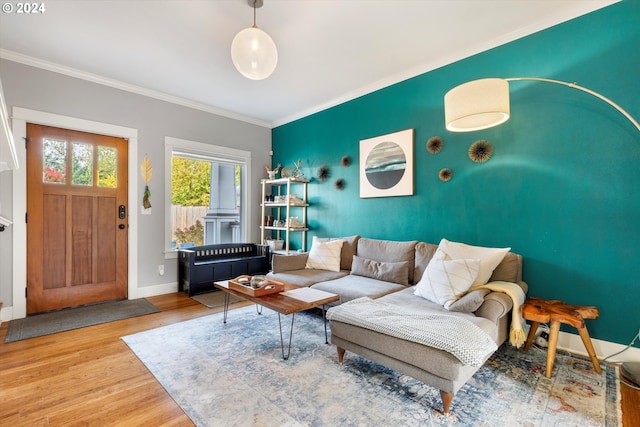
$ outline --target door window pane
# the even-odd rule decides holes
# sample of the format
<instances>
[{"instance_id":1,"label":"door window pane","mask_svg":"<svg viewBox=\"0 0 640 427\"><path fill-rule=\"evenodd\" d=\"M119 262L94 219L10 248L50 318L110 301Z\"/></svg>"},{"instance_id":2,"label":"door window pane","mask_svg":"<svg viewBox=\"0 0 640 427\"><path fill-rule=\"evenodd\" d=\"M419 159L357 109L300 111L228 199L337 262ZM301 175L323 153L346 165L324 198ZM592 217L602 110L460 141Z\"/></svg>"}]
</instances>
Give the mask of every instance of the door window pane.
<instances>
[{"instance_id":1,"label":"door window pane","mask_svg":"<svg viewBox=\"0 0 640 427\"><path fill-rule=\"evenodd\" d=\"M113 147L102 146L98 146L98 186L100 187L117 188L117 149Z\"/></svg>"},{"instance_id":2,"label":"door window pane","mask_svg":"<svg viewBox=\"0 0 640 427\"><path fill-rule=\"evenodd\" d=\"M48 139L45 138L43 144L43 183L65 183L66 173L67 141Z\"/></svg>"},{"instance_id":3,"label":"door window pane","mask_svg":"<svg viewBox=\"0 0 640 427\"><path fill-rule=\"evenodd\" d=\"M93 148L91 144L73 143L72 162L72 184L89 186L93 185Z\"/></svg>"}]
</instances>

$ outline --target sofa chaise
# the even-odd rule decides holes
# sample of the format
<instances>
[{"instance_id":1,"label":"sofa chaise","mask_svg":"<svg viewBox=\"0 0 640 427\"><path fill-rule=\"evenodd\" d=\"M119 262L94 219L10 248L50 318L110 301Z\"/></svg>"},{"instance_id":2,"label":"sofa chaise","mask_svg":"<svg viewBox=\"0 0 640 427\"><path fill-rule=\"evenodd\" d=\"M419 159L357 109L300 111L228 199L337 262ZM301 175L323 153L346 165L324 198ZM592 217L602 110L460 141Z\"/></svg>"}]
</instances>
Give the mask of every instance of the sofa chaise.
<instances>
[{"instance_id":1,"label":"sofa chaise","mask_svg":"<svg viewBox=\"0 0 640 427\"><path fill-rule=\"evenodd\" d=\"M355 353L440 389L444 413L448 413L455 394L509 336L514 304L522 303L528 287L522 279L522 257L504 248L480 248L442 240L439 245L416 241L402 242L351 236L337 239L314 239L311 251L287 256L274 254L270 277L338 294L342 298L327 313L331 328L331 343L337 346L339 363L343 363L346 350ZM441 349L420 341L397 336L387 331L385 326L395 327L396 320L381 320L381 327L364 325L359 321L345 320L342 312L351 310L351 317L360 320L362 314L356 310L364 304L374 305L384 313L395 313L402 319L405 313L409 316L424 316L428 325L442 325L446 323L473 324L473 332L484 331L481 335L492 342L482 344L493 346L474 358L475 363L464 362L449 349ZM437 277L436 267L468 262L481 267L476 276L465 279L473 282L470 291L463 292L454 299L446 302L418 295L433 276ZM322 259L319 266L331 269L318 268L317 260L310 262L316 247L338 240L342 241L338 260L328 264ZM488 251L487 259L457 259L455 251L481 258ZM516 289L520 301L500 288L507 285ZM458 338L449 345L457 348L466 346L467 338Z\"/></svg>"}]
</instances>

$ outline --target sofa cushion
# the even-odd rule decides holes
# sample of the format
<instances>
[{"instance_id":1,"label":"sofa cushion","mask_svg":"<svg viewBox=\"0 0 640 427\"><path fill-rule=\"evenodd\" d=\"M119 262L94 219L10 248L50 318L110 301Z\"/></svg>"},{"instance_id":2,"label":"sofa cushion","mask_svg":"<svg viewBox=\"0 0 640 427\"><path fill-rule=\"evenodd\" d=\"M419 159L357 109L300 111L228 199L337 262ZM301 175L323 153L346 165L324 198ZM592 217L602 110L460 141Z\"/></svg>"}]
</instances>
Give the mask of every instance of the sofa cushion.
<instances>
[{"instance_id":1,"label":"sofa cushion","mask_svg":"<svg viewBox=\"0 0 640 427\"><path fill-rule=\"evenodd\" d=\"M518 282L522 280L521 273L521 257L515 253L509 252L505 256L495 269L492 274L489 282L495 281Z\"/></svg>"},{"instance_id":2,"label":"sofa cushion","mask_svg":"<svg viewBox=\"0 0 640 427\"><path fill-rule=\"evenodd\" d=\"M494 248L475 246L462 243L447 241L449 240L443 238L440 242L435 257L440 252L446 255L445 259L480 259L480 270L478 275L473 284L480 285L487 283L496 267L497 267L511 248Z\"/></svg>"},{"instance_id":3,"label":"sofa cushion","mask_svg":"<svg viewBox=\"0 0 640 427\"><path fill-rule=\"evenodd\" d=\"M420 281L429 263L433 257L438 247L438 245L422 242L418 242L415 247L415 259L414 280L416 283Z\"/></svg>"},{"instance_id":4,"label":"sofa cushion","mask_svg":"<svg viewBox=\"0 0 640 427\"><path fill-rule=\"evenodd\" d=\"M406 242L360 238L358 241L357 252L357 256L375 261L386 262L396 262L409 261L409 283L414 283L415 253L415 247L418 241L406 241Z\"/></svg>"},{"instance_id":5,"label":"sofa cushion","mask_svg":"<svg viewBox=\"0 0 640 427\"><path fill-rule=\"evenodd\" d=\"M315 283L310 287L340 295L340 301L334 305L362 297L377 298L401 290L406 289L406 286L362 276L352 275L346 275L338 279Z\"/></svg>"},{"instance_id":6,"label":"sofa cushion","mask_svg":"<svg viewBox=\"0 0 640 427\"><path fill-rule=\"evenodd\" d=\"M427 268L422 278L415 288L415 295L420 296L440 305L447 309L458 299L467 292L478 276L480 268L480 259L456 259L450 260L432 259Z\"/></svg>"},{"instance_id":7,"label":"sofa cushion","mask_svg":"<svg viewBox=\"0 0 640 427\"><path fill-rule=\"evenodd\" d=\"M484 302L484 298L487 294L491 292L489 289L479 289L467 293L451 304L448 308L449 311L455 312L468 313L472 313L479 309Z\"/></svg>"},{"instance_id":8,"label":"sofa cushion","mask_svg":"<svg viewBox=\"0 0 640 427\"><path fill-rule=\"evenodd\" d=\"M363 258L356 255L354 255L352 265L351 274L372 278L380 280L404 285L408 285L409 261L395 262L381 262Z\"/></svg>"},{"instance_id":9,"label":"sofa cushion","mask_svg":"<svg viewBox=\"0 0 640 427\"><path fill-rule=\"evenodd\" d=\"M318 269L336 272L340 271L341 251L344 241L339 239L328 241L322 241L314 235L312 245L306 264L306 269Z\"/></svg>"},{"instance_id":10,"label":"sofa cushion","mask_svg":"<svg viewBox=\"0 0 640 427\"><path fill-rule=\"evenodd\" d=\"M305 268L308 257L308 253L294 253L289 255L273 254L272 261L272 269L273 273L278 273L288 271L303 269Z\"/></svg>"},{"instance_id":11,"label":"sofa cushion","mask_svg":"<svg viewBox=\"0 0 640 427\"><path fill-rule=\"evenodd\" d=\"M343 270L338 272L334 272L325 270L309 269L303 269L287 271L276 273L268 273L267 277L291 283L295 285L307 287L319 282L329 281L346 276L350 272Z\"/></svg>"},{"instance_id":12,"label":"sofa cushion","mask_svg":"<svg viewBox=\"0 0 640 427\"><path fill-rule=\"evenodd\" d=\"M360 238L359 234L358 235L343 237L333 238L319 238L320 241L343 240L343 244L342 246L341 253L340 270L351 270L352 266L353 256L356 254L358 241Z\"/></svg>"}]
</instances>

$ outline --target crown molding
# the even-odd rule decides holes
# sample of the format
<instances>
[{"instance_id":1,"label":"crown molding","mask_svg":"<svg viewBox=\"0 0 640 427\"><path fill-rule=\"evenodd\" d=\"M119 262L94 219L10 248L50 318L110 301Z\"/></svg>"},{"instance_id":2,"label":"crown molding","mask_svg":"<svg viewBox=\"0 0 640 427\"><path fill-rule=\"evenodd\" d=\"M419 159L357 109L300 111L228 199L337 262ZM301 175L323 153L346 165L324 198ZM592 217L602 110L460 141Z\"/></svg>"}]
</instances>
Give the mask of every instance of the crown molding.
<instances>
[{"instance_id":1,"label":"crown molding","mask_svg":"<svg viewBox=\"0 0 640 427\"><path fill-rule=\"evenodd\" d=\"M272 123L261 120L209 105L200 103L187 99L148 89L77 69L65 66L5 49L0 49L0 58L60 74L132 93L212 114L248 123L267 128L272 128Z\"/></svg>"}]
</instances>

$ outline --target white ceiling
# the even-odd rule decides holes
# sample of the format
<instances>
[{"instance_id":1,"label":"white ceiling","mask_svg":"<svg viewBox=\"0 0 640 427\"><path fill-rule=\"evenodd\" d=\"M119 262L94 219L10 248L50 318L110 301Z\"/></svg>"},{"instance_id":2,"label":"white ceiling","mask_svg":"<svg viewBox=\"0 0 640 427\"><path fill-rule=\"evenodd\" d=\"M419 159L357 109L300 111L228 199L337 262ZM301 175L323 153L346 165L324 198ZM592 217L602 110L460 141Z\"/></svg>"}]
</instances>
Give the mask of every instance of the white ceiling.
<instances>
[{"instance_id":1,"label":"white ceiling","mask_svg":"<svg viewBox=\"0 0 640 427\"><path fill-rule=\"evenodd\" d=\"M0 14L0 57L148 95L268 127L276 126L538 31L616 2L609 0L264 0L264 7L257 9L257 25L273 38L278 48L279 62L273 76L261 81L247 80L235 70L230 57L230 44L236 33L253 24L253 13L246 0L43 0L45 13L27 15L14 12Z\"/></svg>"}]
</instances>

